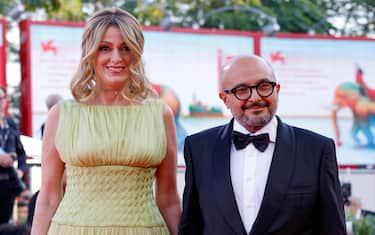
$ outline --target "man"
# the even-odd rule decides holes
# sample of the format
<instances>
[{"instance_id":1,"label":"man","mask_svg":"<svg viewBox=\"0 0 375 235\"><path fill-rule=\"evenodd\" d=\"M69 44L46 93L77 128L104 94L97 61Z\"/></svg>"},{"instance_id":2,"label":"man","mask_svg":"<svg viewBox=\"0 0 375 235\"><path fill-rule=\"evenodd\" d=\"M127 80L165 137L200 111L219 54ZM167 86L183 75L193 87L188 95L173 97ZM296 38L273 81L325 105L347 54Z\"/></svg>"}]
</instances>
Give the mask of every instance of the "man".
<instances>
[{"instance_id":1,"label":"man","mask_svg":"<svg viewBox=\"0 0 375 235\"><path fill-rule=\"evenodd\" d=\"M18 174L22 175L26 173L28 168L26 162L26 155L22 144L20 140L20 134L16 125L12 119L6 116L5 111L8 97L7 95L6 88L0 86L0 223L8 223L10 220L12 215L15 197L25 190L24 182L20 180ZM19 170L15 170L13 167L15 161L17 161Z\"/></svg>"},{"instance_id":2,"label":"man","mask_svg":"<svg viewBox=\"0 0 375 235\"><path fill-rule=\"evenodd\" d=\"M334 142L330 139L309 131L287 125L275 116L280 88L272 68L265 60L257 56L238 56L223 67L222 85L223 89L218 95L231 112L234 118L226 125L216 127L187 137L185 143L184 155L186 164L185 187L183 198L183 211L179 231L181 235L193 234L222 235L240 235L244 234L257 235L346 235L343 204L339 181ZM243 134L260 135L248 144L248 138Z\"/></svg>"},{"instance_id":3,"label":"man","mask_svg":"<svg viewBox=\"0 0 375 235\"><path fill-rule=\"evenodd\" d=\"M362 209L362 204L361 199L357 196L350 196L347 201L345 210L346 212L346 224L348 235L353 234L353 222L360 220L366 219L366 217L371 216L375 216L375 212L368 210L366 210Z\"/></svg>"},{"instance_id":4,"label":"man","mask_svg":"<svg viewBox=\"0 0 375 235\"><path fill-rule=\"evenodd\" d=\"M51 94L47 96L45 102L46 106L48 111L57 103L62 100L62 97L58 94ZM41 137L43 137L44 131L45 123L43 123L40 128L41 132Z\"/></svg>"},{"instance_id":5,"label":"man","mask_svg":"<svg viewBox=\"0 0 375 235\"><path fill-rule=\"evenodd\" d=\"M356 196L350 196L348 200L347 213L350 216L352 216L354 220L362 219L363 217L370 216L375 216L375 212L368 210L363 209L362 207L362 203L360 198Z\"/></svg>"}]
</instances>

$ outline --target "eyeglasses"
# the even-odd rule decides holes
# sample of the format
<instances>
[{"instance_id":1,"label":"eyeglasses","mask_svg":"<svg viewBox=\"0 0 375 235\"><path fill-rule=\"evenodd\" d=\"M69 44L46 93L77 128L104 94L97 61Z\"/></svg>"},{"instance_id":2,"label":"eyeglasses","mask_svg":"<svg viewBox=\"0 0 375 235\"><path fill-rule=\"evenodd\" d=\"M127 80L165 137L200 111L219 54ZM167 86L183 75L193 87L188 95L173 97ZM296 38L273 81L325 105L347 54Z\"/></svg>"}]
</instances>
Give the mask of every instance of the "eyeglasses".
<instances>
[{"instance_id":1,"label":"eyeglasses","mask_svg":"<svg viewBox=\"0 0 375 235\"><path fill-rule=\"evenodd\" d=\"M264 98L269 96L272 94L277 83L276 82L266 81L262 81L256 85L252 86L241 84L231 89L224 89L223 92L227 94L233 93L232 94L239 100L244 101L249 99L252 95L252 90L255 88L256 91L259 96Z\"/></svg>"}]
</instances>

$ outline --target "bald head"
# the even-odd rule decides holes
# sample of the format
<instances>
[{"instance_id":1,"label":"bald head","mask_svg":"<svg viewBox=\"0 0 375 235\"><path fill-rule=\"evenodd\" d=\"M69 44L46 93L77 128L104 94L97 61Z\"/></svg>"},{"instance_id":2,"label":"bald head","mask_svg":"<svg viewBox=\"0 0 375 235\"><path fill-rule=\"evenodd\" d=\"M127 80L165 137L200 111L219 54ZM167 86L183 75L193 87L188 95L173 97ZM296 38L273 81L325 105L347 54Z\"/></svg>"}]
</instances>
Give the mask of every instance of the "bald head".
<instances>
[{"instance_id":1,"label":"bald head","mask_svg":"<svg viewBox=\"0 0 375 235\"><path fill-rule=\"evenodd\" d=\"M358 208L361 208L362 205L361 200L359 197L355 196L350 196L348 199L350 203L350 205Z\"/></svg>"},{"instance_id":2,"label":"bald head","mask_svg":"<svg viewBox=\"0 0 375 235\"><path fill-rule=\"evenodd\" d=\"M236 71L238 71L244 68L246 68L247 72L252 74L254 76L261 76L263 75L260 75L265 73L269 75L268 78L272 81L276 81L276 78L273 69L269 63L266 60L259 56L255 55L242 55L233 58L224 65L222 69L222 82L225 83L227 79L232 79L232 78L231 74L236 75Z\"/></svg>"},{"instance_id":3,"label":"bald head","mask_svg":"<svg viewBox=\"0 0 375 235\"><path fill-rule=\"evenodd\" d=\"M62 100L62 97L60 95L56 94L51 94L49 95L48 95L45 102L48 110L49 110L57 103L61 100Z\"/></svg>"}]
</instances>

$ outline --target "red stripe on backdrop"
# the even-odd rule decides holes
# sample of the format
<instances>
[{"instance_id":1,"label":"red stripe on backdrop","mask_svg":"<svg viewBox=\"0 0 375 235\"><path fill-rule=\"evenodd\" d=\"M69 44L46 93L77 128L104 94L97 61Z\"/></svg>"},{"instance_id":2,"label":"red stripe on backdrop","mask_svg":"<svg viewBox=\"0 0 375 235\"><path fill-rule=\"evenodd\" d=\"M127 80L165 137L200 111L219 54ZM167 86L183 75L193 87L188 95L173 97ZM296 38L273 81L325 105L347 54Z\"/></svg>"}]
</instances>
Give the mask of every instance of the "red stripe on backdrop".
<instances>
[{"instance_id":1,"label":"red stripe on backdrop","mask_svg":"<svg viewBox=\"0 0 375 235\"><path fill-rule=\"evenodd\" d=\"M183 33L198 34L202 34L223 35L229 35L242 36L251 37L257 34L257 33L252 32L248 31L232 30L227 30L202 28L198 29L189 28L185 28L173 27L169 30L165 30L158 26L145 26L142 28L146 31L166 32L177 33Z\"/></svg>"},{"instance_id":2,"label":"red stripe on backdrop","mask_svg":"<svg viewBox=\"0 0 375 235\"><path fill-rule=\"evenodd\" d=\"M61 21L41 21L27 20L29 25L45 25L56 26L56 25L60 26L77 27L84 27L85 25L85 23L83 22L79 22Z\"/></svg>"},{"instance_id":3,"label":"red stripe on backdrop","mask_svg":"<svg viewBox=\"0 0 375 235\"><path fill-rule=\"evenodd\" d=\"M371 170L375 169L375 165L367 164L340 164L339 167L340 170L351 169L356 169L367 170Z\"/></svg>"},{"instance_id":4,"label":"red stripe on backdrop","mask_svg":"<svg viewBox=\"0 0 375 235\"><path fill-rule=\"evenodd\" d=\"M30 66L31 62L30 53L31 53L30 44L30 30L31 20L24 20L19 23L20 29L20 38L21 36L20 45L20 50L21 72L21 112L22 116L21 123L21 133L27 136L32 136L32 103L31 96L32 98L31 89L31 70Z\"/></svg>"},{"instance_id":5,"label":"red stripe on backdrop","mask_svg":"<svg viewBox=\"0 0 375 235\"><path fill-rule=\"evenodd\" d=\"M337 37L330 35L322 35L316 34L318 35L313 35L298 33L288 33L280 32L282 33L277 33L272 36L272 37L279 38L290 38L309 39L319 39L338 40L344 40L363 41L375 41L375 39L374 38L362 37L343 36Z\"/></svg>"},{"instance_id":6,"label":"red stripe on backdrop","mask_svg":"<svg viewBox=\"0 0 375 235\"><path fill-rule=\"evenodd\" d=\"M1 29L2 35L0 35L2 43L0 46L0 85L6 87L7 84L6 79L6 39L6 23L5 19L0 19L0 23L2 30Z\"/></svg>"}]
</instances>

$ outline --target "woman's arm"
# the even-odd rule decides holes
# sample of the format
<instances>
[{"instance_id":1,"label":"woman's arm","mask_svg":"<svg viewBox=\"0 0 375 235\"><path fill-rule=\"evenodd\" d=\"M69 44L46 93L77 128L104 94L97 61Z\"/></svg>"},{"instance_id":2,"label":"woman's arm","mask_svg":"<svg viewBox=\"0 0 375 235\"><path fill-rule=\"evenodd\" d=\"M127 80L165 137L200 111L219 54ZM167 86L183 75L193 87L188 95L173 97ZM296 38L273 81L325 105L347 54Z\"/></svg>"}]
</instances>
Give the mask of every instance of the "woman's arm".
<instances>
[{"instance_id":1,"label":"woman's arm","mask_svg":"<svg viewBox=\"0 0 375 235\"><path fill-rule=\"evenodd\" d=\"M176 176L177 154L177 149L176 132L174 122L173 114L170 108L164 103L163 112L164 124L166 133L167 143L166 155L162 163L158 168L156 174L156 184L155 188L156 192L155 195L158 206L171 234L173 235L177 235L178 231L178 225L180 218L181 214L181 210L180 199L177 191Z\"/></svg>"},{"instance_id":2,"label":"woman's arm","mask_svg":"<svg viewBox=\"0 0 375 235\"><path fill-rule=\"evenodd\" d=\"M64 170L64 163L61 161L55 145L55 137L58 124L59 110L58 105L55 105L49 113L42 144L42 182L40 192L37 198L37 200L31 235L43 235L47 234L52 218L62 198L62 177Z\"/></svg>"}]
</instances>

